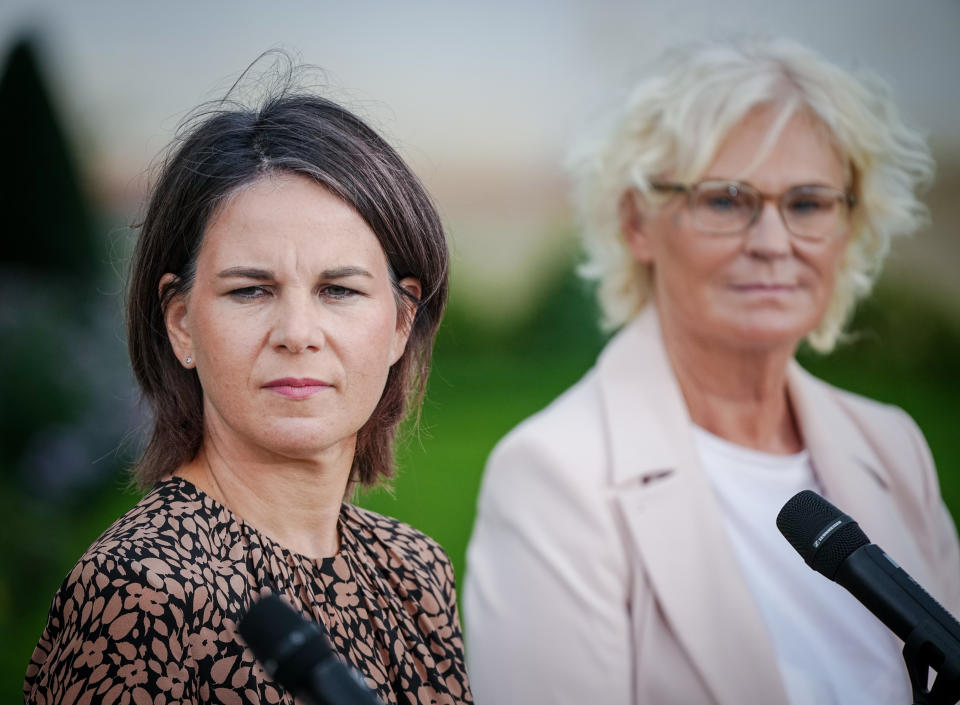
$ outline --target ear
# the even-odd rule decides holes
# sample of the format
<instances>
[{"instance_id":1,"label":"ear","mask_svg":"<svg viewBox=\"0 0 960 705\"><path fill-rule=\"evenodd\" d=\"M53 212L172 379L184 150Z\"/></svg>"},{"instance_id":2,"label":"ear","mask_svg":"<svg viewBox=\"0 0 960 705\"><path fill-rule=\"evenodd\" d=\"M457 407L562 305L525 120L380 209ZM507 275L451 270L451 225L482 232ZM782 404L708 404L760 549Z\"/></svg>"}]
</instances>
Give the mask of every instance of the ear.
<instances>
[{"instance_id":1,"label":"ear","mask_svg":"<svg viewBox=\"0 0 960 705\"><path fill-rule=\"evenodd\" d=\"M189 357L193 357L193 346L188 324L188 318L187 297L185 293L177 293L170 298L164 308L163 313L166 330L174 354L183 365L188 368L193 367L195 363L186 363L185 360ZM170 272L161 277L158 287L158 295L162 302L164 298L164 293L169 287L177 282L178 278Z\"/></svg>"},{"instance_id":2,"label":"ear","mask_svg":"<svg viewBox=\"0 0 960 705\"><path fill-rule=\"evenodd\" d=\"M401 295L401 304L397 319L397 326L391 347L390 365L396 363L403 354L418 307L418 303L422 294L420 281L413 277L407 277L398 282L398 286L410 295Z\"/></svg>"},{"instance_id":3,"label":"ear","mask_svg":"<svg viewBox=\"0 0 960 705\"><path fill-rule=\"evenodd\" d=\"M630 189L623 194L618 205L621 233L624 241L636 260L641 263L648 264L653 261L653 249L649 231L649 219L641 208L642 197L635 189Z\"/></svg>"}]
</instances>

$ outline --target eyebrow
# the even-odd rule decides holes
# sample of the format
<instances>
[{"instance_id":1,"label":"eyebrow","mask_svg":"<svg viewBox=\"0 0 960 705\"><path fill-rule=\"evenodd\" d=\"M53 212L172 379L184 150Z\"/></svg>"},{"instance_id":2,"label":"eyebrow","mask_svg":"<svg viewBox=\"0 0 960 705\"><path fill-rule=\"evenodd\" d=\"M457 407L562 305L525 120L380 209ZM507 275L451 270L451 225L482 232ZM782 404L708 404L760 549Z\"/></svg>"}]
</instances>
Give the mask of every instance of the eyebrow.
<instances>
[{"instance_id":1,"label":"eyebrow","mask_svg":"<svg viewBox=\"0 0 960 705\"><path fill-rule=\"evenodd\" d=\"M263 281L276 279L274 273L269 270L240 266L225 269L218 273L218 278L242 278ZM362 276L373 278L372 274L362 267L349 265L323 270L320 274L319 279L338 279L353 276Z\"/></svg>"}]
</instances>

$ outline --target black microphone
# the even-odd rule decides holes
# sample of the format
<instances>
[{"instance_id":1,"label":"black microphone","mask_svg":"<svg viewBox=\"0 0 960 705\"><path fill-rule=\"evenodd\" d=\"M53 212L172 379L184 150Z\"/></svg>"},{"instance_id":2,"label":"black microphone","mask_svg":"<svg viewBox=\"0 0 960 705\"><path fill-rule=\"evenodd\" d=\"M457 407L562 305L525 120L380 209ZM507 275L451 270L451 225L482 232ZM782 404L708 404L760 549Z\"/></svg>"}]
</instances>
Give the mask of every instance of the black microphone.
<instances>
[{"instance_id":1,"label":"black microphone","mask_svg":"<svg viewBox=\"0 0 960 705\"><path fill-rule=\"evenodd\" d=\"M815 492L804 490L791 498L779 512L776 523L779 530L810 567L846 589L905 643L903 652L912 684L916 703L957 703L960 699L960 623L894 561L876 545L871 543L855 521ZM929 668L937 670L938 676L932 688L927 690Z\"/></svg>"},{"instance_id":2,"label":"black microphone","mask_svg":"<svg viewBox=\"0 0 960 705\"><path fill-rule=\"evenodd\" d=\"M363 682L359 674L340 660L331 645L322 626L306 619L277 595L269 595L255 602L238 624L238 631L263 666L268 675L304 702L314 705L384 705Z\"/></svg>"}]
</instances>

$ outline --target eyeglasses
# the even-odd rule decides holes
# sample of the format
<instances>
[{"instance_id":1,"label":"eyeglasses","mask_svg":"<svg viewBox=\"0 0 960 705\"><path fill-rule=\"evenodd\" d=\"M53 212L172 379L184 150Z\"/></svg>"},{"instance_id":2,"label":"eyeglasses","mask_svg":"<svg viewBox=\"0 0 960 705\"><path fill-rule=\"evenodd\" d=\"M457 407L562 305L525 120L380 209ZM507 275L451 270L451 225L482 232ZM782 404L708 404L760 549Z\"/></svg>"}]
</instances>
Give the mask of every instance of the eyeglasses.
<instances>
[{"instance_id":1,"label":"eyeglasses","mask_svg":"<svg viewBox=\"0 0 960 705\"><path fill-rule=\"evenodd\" d=\"M657 182L650 185L655 190L687 193L694 226L703 231L721 234L742 232L756 222L765 201L775 199L782 219L788 231L796 237L817 242L829 240L842 234L849 226L851 210L856 202L856 197L850 193L819 185L802 185L796 186L779 195L764 194L749 184L733 181L712 180L690 185Z\"/></svg>"}]
</instances>

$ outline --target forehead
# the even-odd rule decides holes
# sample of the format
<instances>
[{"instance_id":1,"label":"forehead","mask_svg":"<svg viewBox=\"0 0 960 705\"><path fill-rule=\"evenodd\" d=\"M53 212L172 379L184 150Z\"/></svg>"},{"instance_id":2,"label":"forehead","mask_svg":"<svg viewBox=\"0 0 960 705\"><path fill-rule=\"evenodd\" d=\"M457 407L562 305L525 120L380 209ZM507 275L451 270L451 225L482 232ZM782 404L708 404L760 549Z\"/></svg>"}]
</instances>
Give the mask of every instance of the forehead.
<instances>
[{"instance_id":1,"label":"forehead","mask_svg":"<svg viewBox=\"0 0 960 705\"><path fill-rule=\"evenodd\" d=\"M296 174L280 173L265 176L237 190L217 211L208 224L198 258L198 265L206 261L216 266L237 264L237 260L254 260L258 263L278 266L302 263L326 267L332 264L386 264L386 259L378 239L367 223L353 207L308 177Z\"/></svg>"},{"instance_id":2,"label":"forehead","mask_svg":"<svg viewBox=\"0 0 960 705\"><path fill-rule=\"evenodd\" d=\"M848 170L847 162L831 139L829 129L816 117L806 110L798 110L785 113L773 106L761 106L750 111L725 137L704 176L710 179L732 179L748 181L762 190L776 192L800 184L821 184L841 189L845 187Z\"/></svg>"}]
</instances>

